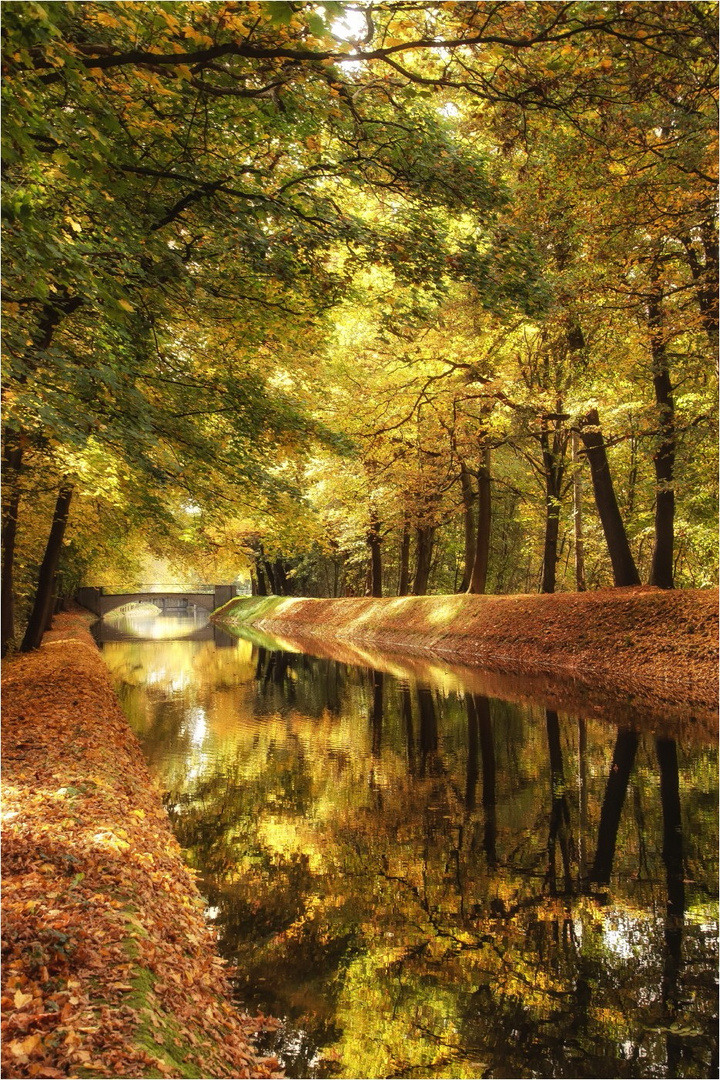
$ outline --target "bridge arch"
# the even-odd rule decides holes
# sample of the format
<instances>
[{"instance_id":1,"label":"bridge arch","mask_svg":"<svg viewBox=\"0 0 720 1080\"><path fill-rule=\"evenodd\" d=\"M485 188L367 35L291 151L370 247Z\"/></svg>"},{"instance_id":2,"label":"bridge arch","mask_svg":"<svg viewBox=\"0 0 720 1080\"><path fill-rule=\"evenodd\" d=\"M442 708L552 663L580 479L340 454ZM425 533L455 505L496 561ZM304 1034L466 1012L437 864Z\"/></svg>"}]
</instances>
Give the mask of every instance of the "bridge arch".
<instances>
[{"instance_id":1,"label":"bridge arch","mask_svg":"<svg viewBox=\"0 0 720 1080\"><path fill-rule=\"evenodd\" d=\"M76 594L77 602L98 616L102 617L117 609L133 603L154 603L163 610L170 608L186 608L194 605L210 612L232 599L235 594L235 586L223 585L205 587L204 591L164 590L156 589L133 593L108 593L102 588L88 586L79 588Z\"/></svg>"}]
</instances>

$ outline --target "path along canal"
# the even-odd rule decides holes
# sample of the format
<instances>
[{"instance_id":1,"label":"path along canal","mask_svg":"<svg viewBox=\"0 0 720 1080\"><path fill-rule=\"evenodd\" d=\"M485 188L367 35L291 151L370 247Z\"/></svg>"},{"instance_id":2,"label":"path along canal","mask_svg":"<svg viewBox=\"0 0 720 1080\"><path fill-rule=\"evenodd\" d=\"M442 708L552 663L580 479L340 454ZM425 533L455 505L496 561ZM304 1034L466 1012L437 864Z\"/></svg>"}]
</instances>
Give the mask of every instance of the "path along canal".
<instances>
[{"instance_id":1,"label":"path along canal","mask_svg":"<svg viewBox=\"0 0 720 1080\"><path fill-rule=\"evenodd\" d=\"M221 952L235 967L238 1002L282 1019L273 1046L290 1077L699 1077L717 1075L717 744L633 730L620 717L577 717L469 693L447 664L387 663L385 672L273 648L269 640L237 640L189 619L144 616L99 624L98 635L117 693L165 795L166 806L218 931Z\"/></svg>"}]
</instances>

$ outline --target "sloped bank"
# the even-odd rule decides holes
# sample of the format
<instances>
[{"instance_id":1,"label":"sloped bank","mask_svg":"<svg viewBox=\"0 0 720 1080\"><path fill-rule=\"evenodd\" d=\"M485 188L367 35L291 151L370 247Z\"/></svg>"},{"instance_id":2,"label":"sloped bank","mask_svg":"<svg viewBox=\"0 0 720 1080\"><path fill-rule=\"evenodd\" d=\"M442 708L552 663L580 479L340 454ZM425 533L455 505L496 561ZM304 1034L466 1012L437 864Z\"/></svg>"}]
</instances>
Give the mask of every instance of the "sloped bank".
<instances>
[{"instance_id":1,"label":"sloped bank","mask_svg":"<svg viewBox=\"0 0 720 1080\"><path fill-rule=\"evenodd\" d=\"M92 619L79 614L59 616L39 651L10 659L3 673L3 954L2 977L3 1077L268 1077L280 1075L275 1059L263 1059L253 1050L251 1039L261 1022L240 1014L232 1004L229 985L212 933L204 922L201 897L186 866L138 745L114 694L105 665L86 627Z\"/></svg>"},{"instance_id":2,"label":"sloped bank","mask_svg":"<svg viewBox=\"0 0 720 1080\"><path fill-rule=\"evenodd\" d=\"M512 678L523 677L539 686L550 707L578 707L593 694L601 704L618 700L633 701L636 712L660 713L664 708L678 715L699 714L705 722L717 723L718 591L713 589L670 591L641 587L546 595L484 596L457 595L370 599L236 598L212 616L230 630L246 625L324 649L332 641L365 645L399 654L423 654L505 675L508 692Z\"/></svg>"}]
</instances>

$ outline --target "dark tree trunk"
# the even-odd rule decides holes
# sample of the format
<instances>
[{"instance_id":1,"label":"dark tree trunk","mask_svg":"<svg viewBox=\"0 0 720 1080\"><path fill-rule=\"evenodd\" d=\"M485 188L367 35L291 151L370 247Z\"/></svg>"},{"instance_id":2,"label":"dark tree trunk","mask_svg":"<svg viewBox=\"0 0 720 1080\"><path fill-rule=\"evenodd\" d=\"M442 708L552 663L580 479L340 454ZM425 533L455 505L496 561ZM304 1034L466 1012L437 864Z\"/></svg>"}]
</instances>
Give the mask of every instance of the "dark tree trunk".
<instances>
[{"instance_id":1,"label":"dark tree trunk","mask_svg":"<svg viewBox=\"0 0 720 1080\"><path fill-rule=\"evenodd\" d=\"M546 498L545 496L546 514L543 563L542 593L554 593L556 585L556 577L558 554L558 543L562 484L564 472L564 456L566 441L566 435L556 428L551 434L547 420L543 418L541 436L541 444L545 477Z\"/></svg>"},{"instance_id":2,"label":"dark tree trunk","mask_svg":"<svg viewBox=\"0 0 720 1080\"><path fill-rule=\"evenodd\" d=\"M476 544L470 581L467 591L472 594L483 594L486 590L489 559L491 524L491 459L489 447L485 446L483 450L483 462L478 471L478 515L476 535Z\"/></svg>"},{"instance_id":3,"label":"dark tree trunk","mask_svg":"<svg viewBox=\"0 0 720 1080\"><path fill-rule=\"evenodd\" d=\"M409 525L406 518L403 524L403 530L401 538L398 596L407 596L409 591L410 571L410 548L411 538Z\"/></svg>"},{"instance_id":4,"label":"dark tree trunk","mask_svg":"<svg viewBox=\"0 0 720 1080\"><path fill-rule=\"evenodd\" d=\"M5 450L3 477L8 496L2 519L2 571L0 595L1 627L1 653L3 658L15 636L14 568L17 530L20 497L19 476L22 458L22 451L20 447Z\"/></svg>"},{"instance_id":5,"label":"dark tree trunk","mask_svg":"<svg viewBox=\"0 0 720 1080\"><path fill-rule=\"evenodd\" d=\"M269 591L269 595L279 595L275 580L275 575L273 566L269 560L263 558L263 564L268 583Z\"/></svg>"},{"instance_id":6,"label":"dark tree trunk","mask_svg":"<svg viewBox=\"0 0 720 1080\"><path fill-rule=\"evenodd\" d=\"M577 591L585 591L586 587L583 526L582 519L582 487L580 471L580 465L578 459L578 433L572 432L572 441L573 483L573 523L574 545L575 581Z\"/></svg>"},{"instance_id":7,"label":"dark tree trunk","mask_svg":"<svg viewBox=\"0 0 720 1080\"><path fill-rule=\"evenodd\" d=\"M615 494L604 441L601 431L597 410L592 409L582 421L580 431L590 466L596 505L603 529L612 565L615 585L619 587L640 585L640 578L631 551Z\"/></svg>"},{"instance_id":8,"label":"dark tree trunk","mask_svg":"<svg viewBox=\"0 0 720 1080\"><path fill-rule=\"evenodd\" d=\"M477 497L473 487L472 474L465 464L461 463L460 479L463 508L464 540L464 567L462 580L458 592L464 592L468 591L471 579L476 547L476 532L474 516L474 505Z\"/></svg>"},{"instance_id":9,"label":"dark tree trunk","mask_svg":"<svg viewBox=\"0 0 720 1080\"><path fill-rule=\"evenodd\" d=\"M374 511L371 515L370 528L367 535L367 543L370 549L370 569L371 573L370 594L374 597L382 597L382 559L380 531L381 525Z\"/></svg>"},{"instance_id":10,"label":"dark tree trunk","mask_svg":"<svg viewBox=\"0 0 720 1080\"><path fill-rule=\"evenodd\" d=\"M26 652L39 648L52 611L56 575L73 492L72 484L64 484L61 488L57 499L50 532L43 560L40 569L37 588L33 606L27 628L22 642L21 651Z\"/></svg>"},{"instance_id":11,"label":"dark tree trunk","mask_svg":"<svg viewBox=\"0 0 720 1080\"><path fill-rule=\"evenodd\" d=\"M263 567L262 559L257 555L255 558L255 571L257 582L257 596L267 596L268 592L266 579Z\"/></svg>"},{"instance_id":12,"label":"dark tree trunk","mask_svg":"<svg viewBox=\"0 0 720 1080\"><path fill-rule=\"evenodd\" d=\"M423 595L427 593L432 558L435 529L435 525L431 525L416 528L416 543L417 547L416 556L416 569L413 586L413 595Z\"/></svg>"},{"instance_id":13,"label":"dark tree trunk","mask_svg":"<svg viewBox=\"0 0 720 1080\"><path fill-rule=\"evenodd\" d=\"M280 559L276 559L274 565L274 577L277 594L283 596L289 595L288 581L283 561Z\"/></svg>"},{"instance_id":14,"label":"dark tree trunk","mask_svg":"<svg viewBox=\"0 0 720 1080\"><path fill-rule=\"evenodd\" d=\"M634 764L638 743L638 734L625 728L618 732L611 766L602 807L595 860L591 874L591 879L600 884L608 884L611 876L619 824L630 775Z\"/></svg>"},{"instance_id":15,"label":"dark tree trunk","mask_svg":"<svg viewBox=\"0 0 720 1080\"><path fill-rule=\"evenodd\" d=\"M650 333L654 390L658 411L659 439L653 458L656 482L655 523L655 538L650 579L650 584L667 589L674 588L673 571L675 499L674 490L675 438L675 418L673 392L667 361L666 346L663 329L662 292L656 281L648 301L648 325Z\"/></svg>"}]
</instances>

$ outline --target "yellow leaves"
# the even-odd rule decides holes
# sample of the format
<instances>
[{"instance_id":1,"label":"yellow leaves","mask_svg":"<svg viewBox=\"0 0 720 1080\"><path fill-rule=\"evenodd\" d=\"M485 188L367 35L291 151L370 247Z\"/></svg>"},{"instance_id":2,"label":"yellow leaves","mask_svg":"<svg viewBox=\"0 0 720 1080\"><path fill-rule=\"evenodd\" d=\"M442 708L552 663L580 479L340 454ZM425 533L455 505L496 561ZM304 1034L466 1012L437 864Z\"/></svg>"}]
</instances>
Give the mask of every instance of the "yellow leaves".
<instances>
[{"instance_id":1,"label":"yellow leaves","mask_svg":"<svg viewBox=\"0 0 720 1080\"><path fill-rule=\"evenodd\" d=\"M101 10L95 12L95 21L99 24L111 28L118 28L121 24L116 18L105 11Z\"/></svg>"},{"instance_id":2,"label":"yellow leaves","mask_svg":"<svg viewBox=\"0 0 720 1080\"><path fill-rule=\"evenodd\" d=\"M133 313L135 309L132 304L128 301L124 299L119 299L117 302L119 307L129 313Z\"/></svg>"},{"instance_id":3,"label":"yellow leaves","mask_svg":"<svg viewBox=\"0 0 720 1080\"><path fill-rule=\"evenodd\" d=\"M42 1041L42 1036L38 1034L34 1034L23 1039L18 1039L11 1041L8 1047L12 1056L22 1063L26 1062L31 1054L35 1051Z\"/></svg>"},{"instance_id":4,"label":"yellow leaves","mask_svg":"<svg viewBox=\"0 0 720 1080\"><path fill-rule=\"evenodd\" d=\"M16 990L13 1000L16 1009L21 1009L33 1000L32 994L25 994L20 990Z\"/></svg>"}]
</instances>

